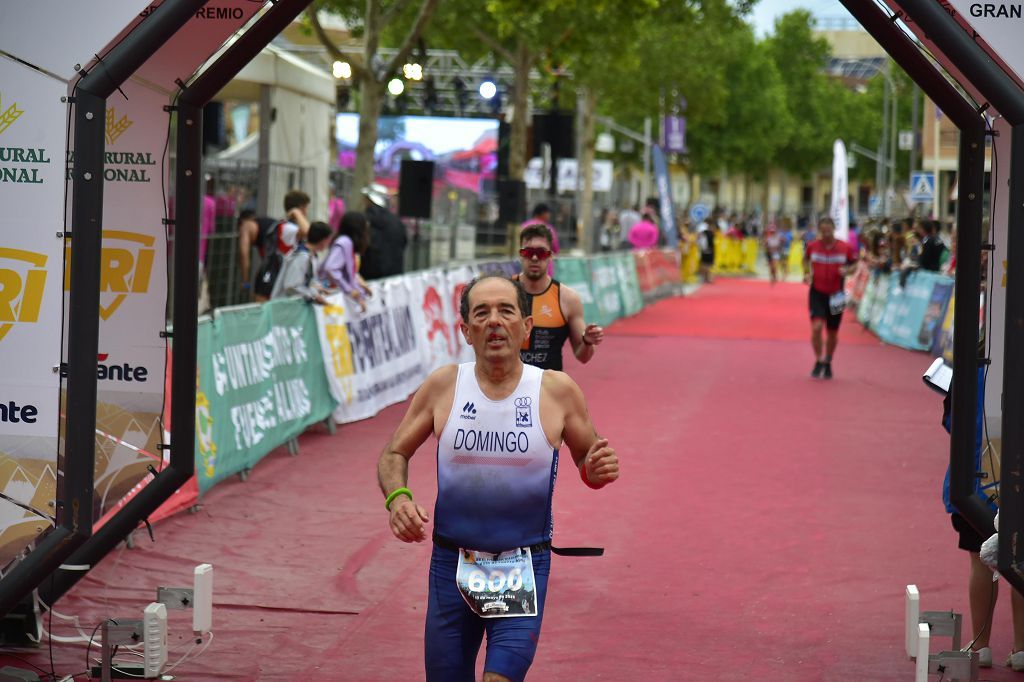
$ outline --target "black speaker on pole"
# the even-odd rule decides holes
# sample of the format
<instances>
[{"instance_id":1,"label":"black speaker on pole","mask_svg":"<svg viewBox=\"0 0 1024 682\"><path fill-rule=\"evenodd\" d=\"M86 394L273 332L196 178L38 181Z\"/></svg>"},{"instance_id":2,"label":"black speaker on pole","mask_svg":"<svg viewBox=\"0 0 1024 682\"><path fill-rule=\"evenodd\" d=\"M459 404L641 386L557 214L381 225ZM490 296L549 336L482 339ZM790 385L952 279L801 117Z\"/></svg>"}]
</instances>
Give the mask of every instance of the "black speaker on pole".
<instances>
[{"instance_id":1,"label":"black speaker on pole","mask_svg":"<svg viewBox=\"0 0 1024 682\"><path fill-rule=\"evenodd\" d=\"M533 131L533 157L541 156L541 145L545 143L550 144L553 157L558 158L574 158L576 153L573 137L573 114L569 112L550 112L552 113L534 114L532 119Z\"/></svg>"},{"instance_id":2,"label":"black speaker on pole","mask_svg":"<svg viewBox=\"0 0 1024 682\"><path fill-rule=\"evenodd\" d=\"M500 223L519 222L525 221L526 209L526 186L524 181L504 180L498 180L498 187L499 219Z\"/></svg>"},{"instance_id":3,"label":"black speaker on pole","mask_svg":"<svg viewBox=\"0 0 1024 682\"><path fill-rule=\"evenodd\" d=\"M431 218L434 170L435 165L433 161L419 161L407 159L403 159L400 167L398 212L401 217L424 218Z\"/></svg>"}]
</instances>

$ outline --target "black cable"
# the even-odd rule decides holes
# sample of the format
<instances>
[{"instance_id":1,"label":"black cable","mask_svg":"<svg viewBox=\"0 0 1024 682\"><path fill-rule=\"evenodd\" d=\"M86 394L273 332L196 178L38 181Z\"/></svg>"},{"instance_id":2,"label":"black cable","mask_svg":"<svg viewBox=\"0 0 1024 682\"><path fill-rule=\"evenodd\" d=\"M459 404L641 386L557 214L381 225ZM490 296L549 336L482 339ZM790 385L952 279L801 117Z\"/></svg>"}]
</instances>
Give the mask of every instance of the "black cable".
<instances>
[{"instance_id":1,"label":"black cable","mask_svg":"<svg viewBox=\"0 0 1024 682\"><path fill-rule=\"evenodd\" d=\"M172 129L172 123L178 98L176 96L168 112L167 133L161 159L161 183L162 205L164 218L163 222L165 242L165 278L166 282L165 295L165 320L164 329L167 330L167 306L172 286L173 275L172 271L173 261L167 256L171 251L170 247L171 241L169 206L166 189L168 170L167 158ZM160 422L161 435L158 441L163 442L163 432L166 421L166 401L162 401L161 407ZM170 336L165 333L164 374L165 380L167 371L167 360L170 350ZM165 464L163 450L158 450L159 462L157 473L162 472Z\"/></svg>"},{"instance_id":2,"label":"black cable","mask_svg":"<svg viewBox=\"0 0 1024 682\"><path fill-rule=\"evenodd\" d=\"M970 643L960 651L971 651L974 645L977 641L985 632L989 627L994 617L994 609L997 592L997 582L992 580L992 588L990 594L990 600L988 608L986 621L980 631Z\"/></svg>"},{"instance_id":3,"label":"black cable","mask_svg":"<svg viewBox=\"0 0 1024 682\"><path fill-rule=\"evenodd\" d=\"M101 621L94 629L91 634L87 645L87 649L85 657L85 662L87 671L91 671L92 667L90 663L89 658L91 651L91 647L97 631L101 628L104 623L109 622L114 623L116 626L118 622L113 619L108 618Z\"/></svg>"},{"instance_id":4,"label":"black cable","mask_svg":"<svg viewBox=\"0 0 1024 682\"><path fill-rule=\"evenodd\" d=\"M57 681L53 655L53 627L52 623L53 615L53 610L52 605L48 607L48 645L52 679ZM56 571L51 572L51 594L54 593L55 575Z\"/></svg>"},{"instance_id":5,"label":"black cable","mask_svg":"<svg viewBox=\"0 0 1024 682\"><path fill-rule=\"evenodd\" d=\"M10 657L30 666L44 675L49 677L53 680L57 680L55 674L48 672L43 668L36 665L30 661L14 654L4 652L4 657Z\"/></svg>"}]
</instances>

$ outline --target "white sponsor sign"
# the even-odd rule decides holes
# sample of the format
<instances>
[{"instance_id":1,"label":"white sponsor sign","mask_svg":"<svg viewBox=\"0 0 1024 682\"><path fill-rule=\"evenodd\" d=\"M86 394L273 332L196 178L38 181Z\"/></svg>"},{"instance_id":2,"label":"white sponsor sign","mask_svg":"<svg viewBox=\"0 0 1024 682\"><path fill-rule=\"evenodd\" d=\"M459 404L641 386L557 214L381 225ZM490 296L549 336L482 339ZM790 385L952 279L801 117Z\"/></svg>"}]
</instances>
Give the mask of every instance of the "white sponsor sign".
<instances>
[{"instance_id":1,"label":"white sponsor sign","mask_svg":"<svg viewBox=\"0 0 1024 682\"><path fill-rule=\"evenodd\" d=\"M0 364L3 368L3 380L0 392L0 435L57 437L59 423L58 406L59 374L54 371L60 361L62 261L63 254L64 160L67 147L67 105L61 102L67 84L12 60L0 56L0 207L0 329Z\"/></svg>"},{"instance_id":2,"label":"white sponsor sign","mask_svg":"<svg viewBox=\"0 0 1024 682\"><path fill-rule=\"evenodd\" d=\"M329 305L315 308L324 364L331 393L339 403L333 415L336 422L344 423L372 417L385 407L402 401L420 386L427 374L422 346L425 341L421 328L416 328L414 310L416 306L403 280L392 280L369 299L366 311L362 312L343 294L335 294L328 299Z\"/></svg>"},{"instance_id":3,"label":"white sponsor sign","mask_svg":"<svg viewBox=\"0 0 1024 682\"><path fill-rule=\"evenodd\" d=\"M427 339L423 348L425 366L429 372L454 361L459 343L464 341L461 336L456 336L455 322L451 313L451 304L452 294L448 287L447 278L441 270L431 270L407 276L405 280L412 298L416 326Z\"/></svg>"},{"instance_id":4,"label":"white sponsor sign","mask_svg":"<svg viewBox=\"0 0 1024 682\"><path fill-rule=\"evenodd\" d=\"M162 406L165 341L159 334L165 327L167 288L167 254L163 220L165 215L161 175L166 170L161 161L168 132L168 115L162 108L168 101L165 95L129 80L121 87L128 99L117 95L109 99L104 120L105 134L104 194L99 314L100 318L98 391L102 401L113 403L131 411L160 413ZM68 240L65 255L66 266L70 275L71 244ZM68 170L73 166L73 152L68 157ZM65 277L65 286L70 286L70 279ZM140 400L140 393L149 397Z\"/></svg>"},{"instance_id":5,"label":"white sponsor sign","mask_svg":"<svg viewBox=\"0 0 1024 682\"><path fill-rule=\"evenodd\" d=\"M137 20L148 4L147 0L89 0L81 2L68 2L64 0L33 0L29 2L4 2L0 24L0 45L4 51L28 63L68 80L76 76L76 64L84 67L133 20Z\"/></svg>"},{"instance_id":6,"label":"white sponsor sign","mask_svg":"<svg viewBox=\"0 0 1024 682\"><path fill-rule=\"evenodd\" d=\"M1004 2L982 3L963 0L951 0L950 5L961 15L960 20L970 26L1012 73L1024 81L1024 47L1020 39L1024 26L1024 4L1016 2Z\"/></svg>"},{"instance_id":7,"label":"white sponsor sign","mask_svg":"<svg viewBox=\"0 0 1024 682\"><path fill-rule=\"evenodd\" d=\"M831 203L830 214L835 224L835 238L840 241L847 241L849 229L847 158L845 146L842 140L834 140L833 159Z\"/></svg>"},{"instance_id":8,"label":"white sponsor sign","mask_svg":"<svg viewBox=\"0 0 1024 682\"><path fill-rule=\"evenodd\" d=\"M558 159L558 192L565 192L575 191L577 187L578 164L575 158ZM594 160L592 174L593 192L606 192L611 190L613 179L613 163L608 160ZM543 159L535 158L530 160L524 175L524 180L528 189L543 189L549 186L550 178L544 174Z\"/></svg>"}]
</instances>

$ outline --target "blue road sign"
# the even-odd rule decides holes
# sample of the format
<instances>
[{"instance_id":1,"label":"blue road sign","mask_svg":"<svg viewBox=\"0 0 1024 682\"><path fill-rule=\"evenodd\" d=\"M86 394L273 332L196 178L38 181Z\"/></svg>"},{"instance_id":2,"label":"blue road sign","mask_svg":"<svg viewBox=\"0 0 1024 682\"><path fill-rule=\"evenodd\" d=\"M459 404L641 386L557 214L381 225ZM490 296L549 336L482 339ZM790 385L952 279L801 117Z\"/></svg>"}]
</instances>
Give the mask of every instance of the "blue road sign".
<instances>
[{"instance_id":1,"label":"blue road sign","mask_svg":"<svg viewBox=\"0 0 1024 682\"><path fill-rule=\"evenodd\" d=\"M910 191L910 197L913 202L932 202L935 195L935 175L931 172L916 171L911 174Z\"/></svg>"},{"instance_id":2,"label":"blue road sign","mask_svg":"<svg viewBox=\"0 0 1024 682\"><path fill-rule=\"evenodd\" d=\"M689 217L694 223L698 223L704 220L708 216L709 212L708 206L702 203L694 203L689 210Z\"/></svg>"}]
</instances>

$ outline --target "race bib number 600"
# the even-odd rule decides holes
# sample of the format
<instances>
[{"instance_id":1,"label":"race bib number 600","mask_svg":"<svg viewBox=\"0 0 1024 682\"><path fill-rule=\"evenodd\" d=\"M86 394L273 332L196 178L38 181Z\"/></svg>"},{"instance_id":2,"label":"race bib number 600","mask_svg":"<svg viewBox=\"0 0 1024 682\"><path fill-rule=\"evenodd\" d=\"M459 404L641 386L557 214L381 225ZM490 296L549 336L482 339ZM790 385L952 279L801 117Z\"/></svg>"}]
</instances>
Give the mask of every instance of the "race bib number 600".
<instances>
[{"instance_id":1,"label":"race bib number 600","mask_svg":"<svg viewBox=\"0 0 1024 682\"><path fill-rule=\"evenodd\" d=\"M537 616L537 599L531 553L529 548L522 548L495 555L471 550L460 550L456 579L459 590L469 606L478 615L483 618Z\"/></svg>"}]
</instances>

